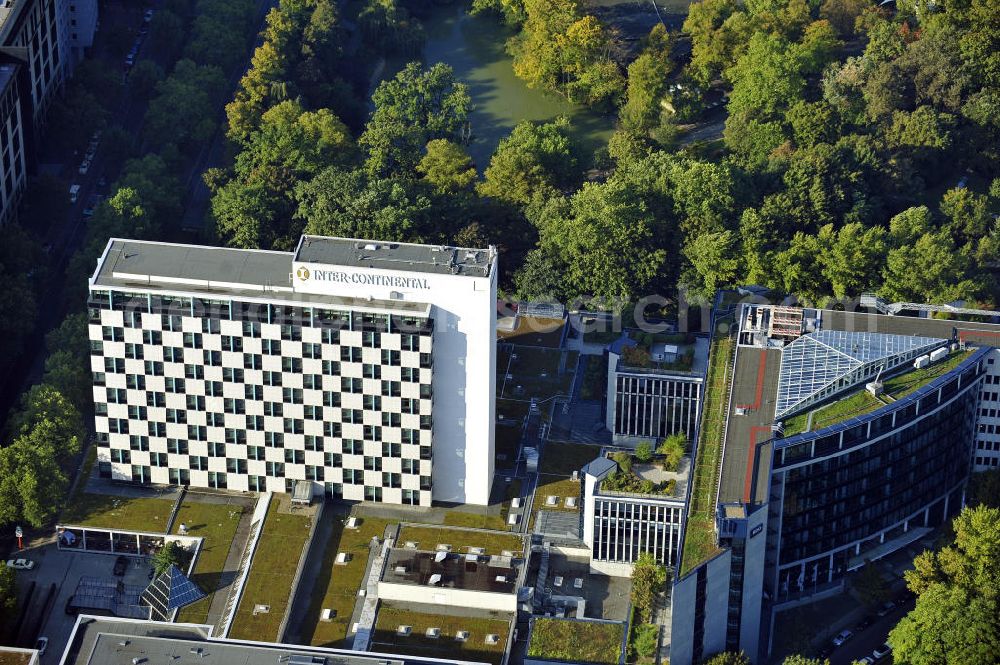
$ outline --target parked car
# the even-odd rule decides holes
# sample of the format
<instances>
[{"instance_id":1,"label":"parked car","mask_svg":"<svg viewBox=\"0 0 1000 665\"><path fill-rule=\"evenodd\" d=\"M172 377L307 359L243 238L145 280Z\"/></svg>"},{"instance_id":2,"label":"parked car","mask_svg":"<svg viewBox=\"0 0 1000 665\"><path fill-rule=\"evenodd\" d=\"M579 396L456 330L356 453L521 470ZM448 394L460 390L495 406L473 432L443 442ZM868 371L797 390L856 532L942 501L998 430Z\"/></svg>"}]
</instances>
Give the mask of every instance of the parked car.
<instances>
[{"instance_id":1,"label":"parked car","mask_svg":"<svg viewBox=\"0 0 1000 665\"><path fill-rule=\"evenodd\" d=\"M842 645L854 636L853 632L849 630L844 630L839 633L833 638L833 645L838 647Z\"/></svg>"},{"instance_id":2,"label":"parked car","mask_svg":"<svg viewBox=\"0 0 1000 665\"><path fill-rule=\"evenodd\" d=\"M865 630L869 627L874 623L874 617L867 615L856 624L854 631L857 632L861 632Z\"/></svg>"},{"instance_id":3,"label":"parked car","mask_svg":"<svg viewBox=\"0 0 1000 665\"><path fill-rule=\"evenodd\" d=\"M146 9L143 16L143 22L148 23L152 20L154 13L154 9Z\"/></svg>"},{"instance_id":4,"label":"parked car","mask_svg":"<svg viewBox=\"0 0 1000 665\"><path fill-rule=\"evenodd\" d=\"M875 660L880 660L888 656L892 653L892 648L887 642L882 645L878 647L873 651L872 655Z\"/></svg>"},{"instance_id":5,"label":"parked car","mask_svg":"<svg viewBox=\"0 0 1000 665\"><path fill-rule=\"evenodd\" d=\"M43 636L44 637L39 637L35 644L35 650L37 650L39 655L43 655L46 651L48 643L48 638Z\"/></svg>"},{"instance_id":6,"label":"parked car","mask_svg":"<svg viewBox=\"0 0 1000 665\"><path fill-rule=\"evenodd\" d=\"M16 559L9 559L6 563L7 567L17 570L32 570L36 564L34 561L22 558L18 558Z\"/></svg>"},{"instance_id":7,"label":"parked car","mask_svg":"<svg viewBox=\"0 0 1000 665\"><path fill-rule=\"evenodd\" d=\"M874 665L875 661L871 656L865 656L859 660L855 661L861 665Z\"/></svg>"},{"instance_id":8,"label":"parked car","mask_svg":"<svg viewBox=\"0 0 1000 665\"><path fill-rule=\"evenodd\" d=\"M120 555L116 558L113 569L113 574L116 576L124 576L128 566L129 562L128 558L122 555Z\"/></svg>"},{"instance_id":9,"label":"parked car","mask_svg":"<svg viewBox=\"0 0 1000 665\"><path fill-rule=\"evenodd\" d=\"M125 67L131 67L134 65L136 54L131 52L126 56L125 63Z\"/></svg>"},{"instance_id":10,"label":"parked car","mask_svg":"<svg viewBox=\"0 0 1000 665\"><path fill-rule=\"evenodd\" d=\"M891 600L887 601L880 606L877 612L879 617L883 617L887 615L891 612L896 608L896 603Z\"/></svg>"},{"instance_id":11,"label":"parked car","mask_svg":"<svg viewBox=\"0 0 1000 665\"><path fill-rule=\"evenodd\" d=\"M79 174L84 175L88 172L91 164L90 160L86 159L80 164L80 166L78 170Z\"/></svg>"},{"instance_id":12,"label":"parked car","mask_svg":"<svg viewBox=\"0 0 1000 665\"><path fill-rule=\"evenodd\" d=\"M69 189L69 195L70 203L73 204L77 203L79 196L80 188L80 184L73 184Z\"/></svg>"}]
</instances>

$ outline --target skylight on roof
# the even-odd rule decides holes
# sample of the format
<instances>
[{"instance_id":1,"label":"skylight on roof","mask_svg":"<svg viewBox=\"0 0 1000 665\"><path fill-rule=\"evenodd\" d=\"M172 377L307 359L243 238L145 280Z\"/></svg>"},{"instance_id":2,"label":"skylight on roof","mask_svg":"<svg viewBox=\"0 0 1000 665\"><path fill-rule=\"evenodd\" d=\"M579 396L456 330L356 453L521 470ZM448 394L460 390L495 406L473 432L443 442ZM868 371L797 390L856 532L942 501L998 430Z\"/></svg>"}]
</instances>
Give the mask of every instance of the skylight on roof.
<instances>
[{"instance_id":1,"label":"skylight on roof","mask_svg":"<svg viewBox=\"0 0 1000 665\"><path fill-rule=\"evenodd\" d=\"M825 330L801 336L783 348L779 378L775 418L782 418L863 382L945 344L947 340L935 338L876 333Z\"/></svg>"}]
</instances>

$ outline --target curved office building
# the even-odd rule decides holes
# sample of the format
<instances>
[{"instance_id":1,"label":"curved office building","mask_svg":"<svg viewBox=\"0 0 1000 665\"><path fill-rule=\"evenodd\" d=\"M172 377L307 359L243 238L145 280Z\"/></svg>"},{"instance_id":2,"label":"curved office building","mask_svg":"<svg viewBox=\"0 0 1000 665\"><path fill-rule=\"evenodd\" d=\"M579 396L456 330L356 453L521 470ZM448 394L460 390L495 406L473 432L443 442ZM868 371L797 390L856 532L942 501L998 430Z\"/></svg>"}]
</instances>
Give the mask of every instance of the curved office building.
<instances>
[{"instance_id":1,"label":"curved office building","mask_svg":"<svg viewBox=\"0 0 1000 665\"><path fill-rule=\"evenodd\" d=\"M768 507L769 549L778 555L764 587L777 604L837 581L846 572L920 537L961 506L961 493L972 463L971 441L975 438L978 395L989 349L972 351L957 367L889 405L829 427L773 441Z\"/></svg>"},{"instance_id":2,"label":"curved office building","mask_svg":"<svg viewBox=\"0 0 1000 665\"><path fill-rule=\"evenodd\" d=\"M724 650L744 650L754 663L765 662L772 652L776 614L844 590L847 574L920 540L961 510L970 473L991 465L1000 398L1000 324L747 304L736 310L737 326L723 361L730 379L716 383L723 389L722 455L715 478L715 548L685 544L672 598L671 662L693 664ZM716 444L707 428L697 445Z\"/></svg>"}]
</instances>

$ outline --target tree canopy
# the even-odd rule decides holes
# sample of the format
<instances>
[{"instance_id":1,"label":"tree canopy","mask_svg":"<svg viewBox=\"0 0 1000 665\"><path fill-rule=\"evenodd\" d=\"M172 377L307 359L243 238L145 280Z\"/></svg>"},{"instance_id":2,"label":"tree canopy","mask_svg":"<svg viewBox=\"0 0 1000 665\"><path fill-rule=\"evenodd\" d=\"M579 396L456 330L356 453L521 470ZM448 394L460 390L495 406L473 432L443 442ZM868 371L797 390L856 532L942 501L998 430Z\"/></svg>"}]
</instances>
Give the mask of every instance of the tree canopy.
<instances>
[{"instance_id":1,"label":"tree canopy","mask_svg":"<svg viewBox=\"0 0 1000 665\"><path fill-rule=\"evenodd\" d=\"M914 569L904 574L908 586L917 596L916 606L890 633L889 641L893 648L894 660L902 664L921 665L944 662L963 663L1000 663L1000 537L1000 509L980 505L974 508L965 508L953 522L955 535L953 543L936 552L926 551L914 560Z\"/></svg>"}]
</instances>

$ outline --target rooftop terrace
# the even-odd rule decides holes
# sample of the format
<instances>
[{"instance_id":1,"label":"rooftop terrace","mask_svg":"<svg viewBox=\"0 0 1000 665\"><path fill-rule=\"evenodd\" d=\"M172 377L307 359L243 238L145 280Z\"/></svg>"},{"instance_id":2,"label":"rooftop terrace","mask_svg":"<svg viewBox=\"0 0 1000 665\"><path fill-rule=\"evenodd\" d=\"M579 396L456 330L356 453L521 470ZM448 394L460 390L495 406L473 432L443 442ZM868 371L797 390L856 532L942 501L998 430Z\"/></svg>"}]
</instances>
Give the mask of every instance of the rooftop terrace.
<instances>
[{"instance_id":1,"label":"rooftop terrace","mask_svg":"<svg viewBox=\"0 0 1000 665\"><path fill-rule=\"evenodd\" d=\"M499 593L513 593L523 560L509 556L494 556L421 551L395 548L390 552L382 579L386 583L419 585Z\"/></svg>"}]
</instances>

